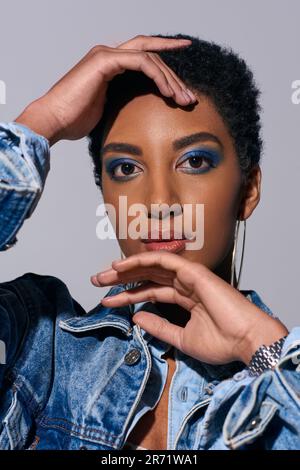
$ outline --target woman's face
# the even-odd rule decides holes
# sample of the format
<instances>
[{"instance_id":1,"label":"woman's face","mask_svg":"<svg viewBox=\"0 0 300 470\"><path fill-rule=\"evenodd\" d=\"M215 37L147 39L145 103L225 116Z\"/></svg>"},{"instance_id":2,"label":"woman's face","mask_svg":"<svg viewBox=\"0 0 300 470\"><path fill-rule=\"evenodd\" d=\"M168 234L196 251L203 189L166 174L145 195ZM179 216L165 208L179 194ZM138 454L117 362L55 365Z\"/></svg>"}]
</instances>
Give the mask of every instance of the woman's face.
<instances>
[{"instance_id":1,"label":"woman's face","mask_svg":"<svg viewBox=\"0 0 300 470\"><path fill-rule=\"evenodd\" d=\"M166 204L170 207L174 204L189 205L193 212L192 223L193 231L200 230L203 235L203 247L196 249L181 249L177 254L189 260L202 263L214 271L219 266L228 254L233 242L235 225L239 214L243 187L243 179L233 141L221 117L210 99L202 95L198 95L198 102L193 106L181 107L158 95L151 93L134 98L123 106L107 131L102 148L102 189L104 202L114 205L116 213L116 232L121 249L126 257L149 250L150 245L140 239L119 238L119 196L127 196L127 208L136 203L142 204L146 207L150 230L150 220L162 225L167 219L167 215L151 213L151 204ZM200 203L204 209L204 218L197 222L196 211ZM106 146L113 143L130 144L133 148ZM123 214L126 218L128 227L136 216ZM171 213L169 220L172 231L175 215Z\"/></svg>"}]
</instances>

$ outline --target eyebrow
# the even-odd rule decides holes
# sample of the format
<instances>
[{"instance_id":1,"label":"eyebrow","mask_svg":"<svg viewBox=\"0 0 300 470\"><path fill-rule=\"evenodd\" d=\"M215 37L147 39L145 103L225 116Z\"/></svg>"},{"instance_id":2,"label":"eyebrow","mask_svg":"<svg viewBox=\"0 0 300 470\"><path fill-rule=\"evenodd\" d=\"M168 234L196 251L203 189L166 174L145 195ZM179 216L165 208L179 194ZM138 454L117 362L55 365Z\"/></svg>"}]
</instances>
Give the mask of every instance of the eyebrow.
<instances>
[{"instance_id":1,"label":"eyebrow","mask_svg":"<svg viewBox=\"0 0 300 470\"><path fill-rule=\"evenodd\" d=\"M207 141L211 141L218 144L223 150L223 145L218 137L213 134L206 132L199 132L186 136L182 137L174 141L173 142L172 146L175 151L182 149L189 145L200 142ZM143 152L140 146L127 143L117 142L112 142L107 144L102 148L101 153L102 158L107 152L111 151L120 152L124 152L129 153L136 156L142 156Z\"/></svg>"}]
</instances>

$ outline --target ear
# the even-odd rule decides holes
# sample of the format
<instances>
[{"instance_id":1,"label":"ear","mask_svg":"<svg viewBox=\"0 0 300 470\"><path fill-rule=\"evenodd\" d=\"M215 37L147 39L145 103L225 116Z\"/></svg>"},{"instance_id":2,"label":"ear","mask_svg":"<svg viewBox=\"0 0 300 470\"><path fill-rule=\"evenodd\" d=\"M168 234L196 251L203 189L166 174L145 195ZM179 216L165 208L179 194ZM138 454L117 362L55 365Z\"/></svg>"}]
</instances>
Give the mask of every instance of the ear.
<instances>
[{"instance_id":1,"label":"ear","mask_svg":"<svg viewBox=\"0 0 300 470\"><path fill-rule=\"evenodd\" d=\"M261 169L259 164L256 164L251 170L247 176L245 182L243 186L242 195L239 214L239 220L246 220L252 213L258 204L260 200L261 190L261 180L262 176Z\"/></svg>"}]
</instances>

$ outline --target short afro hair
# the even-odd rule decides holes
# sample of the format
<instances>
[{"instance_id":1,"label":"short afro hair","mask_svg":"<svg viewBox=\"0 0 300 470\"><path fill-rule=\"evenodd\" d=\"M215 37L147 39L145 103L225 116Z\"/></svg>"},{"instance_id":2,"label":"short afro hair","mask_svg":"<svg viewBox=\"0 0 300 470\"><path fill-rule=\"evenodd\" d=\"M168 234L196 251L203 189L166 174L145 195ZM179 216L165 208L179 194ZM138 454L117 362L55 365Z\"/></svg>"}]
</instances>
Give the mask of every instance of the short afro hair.
<instances>
[{"instance_id":1,"label":"short afro hair","mask_svg":"<svg viewBox=\"0 0 300 470\"><path fill-rule=\"evenodd\" d=\"M210 98L221 116L233 140L240 164L241 171L245 181L251 170L260 160L263 144L260 134L261 129L260 116L261 107L259 103L260 91L256 84L251 71L244 60L230 48L186 34L167 35L159 34L151 35L162 38L189 39L193 42L189 46L168 50L162 50L157 52L162 59L192 91L198 92ZM126 70L125 72L114 77L110 82L107 90L106 101L102 117L95 127L88 136L88 149L93 161L95 180L100 189L102 172L101 151L104 134L108 118L112 118L117 108L135 96L152 91L159 94L159 91L154 81L139 71Z\"/></svg>"}]
</instances>

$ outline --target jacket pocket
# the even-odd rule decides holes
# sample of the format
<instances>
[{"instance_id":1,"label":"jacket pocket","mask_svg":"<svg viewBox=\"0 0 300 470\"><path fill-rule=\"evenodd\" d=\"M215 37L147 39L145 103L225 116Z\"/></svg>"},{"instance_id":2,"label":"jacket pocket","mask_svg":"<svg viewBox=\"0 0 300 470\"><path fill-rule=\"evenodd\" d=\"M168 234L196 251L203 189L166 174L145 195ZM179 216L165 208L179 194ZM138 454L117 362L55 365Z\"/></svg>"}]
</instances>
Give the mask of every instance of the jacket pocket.
<instances>
[{"instance_id":1,"label":"jacket pocket","mask_svg":"<svg viewBox=\"0 0 300 470\"><path fill-rule=\"evenodd\" d=\"M246 444L249 444L255 441L258 437L262 435L278 410L280 406L269 399L265 399L260 405L258 412L253 411L247 414L240 413L240 419L238 417L234 426L232 424L231 414L228 414L223 427L223 438L226 445L232 449L237 449Z\"/></svg>"},{"instance_id":2,"label":"jacket pocket","mask_svg":"<svg viewBox=\"0 0 300 470\"><path fill-rule=\"evenodd\" d=\"M22 402L19 398L18 390L13 387L13 394L11 403L9 408L7 412L2 421L2 429L0 435L0 450L17 450L24 449L25 444L31 428L32 421L29 415Z\"/></svg>"}]
</instances>

